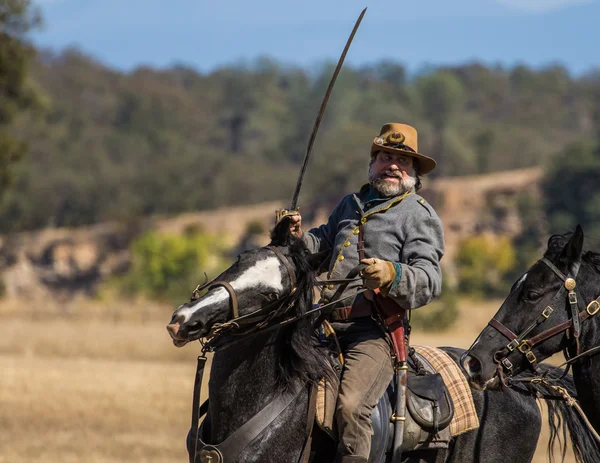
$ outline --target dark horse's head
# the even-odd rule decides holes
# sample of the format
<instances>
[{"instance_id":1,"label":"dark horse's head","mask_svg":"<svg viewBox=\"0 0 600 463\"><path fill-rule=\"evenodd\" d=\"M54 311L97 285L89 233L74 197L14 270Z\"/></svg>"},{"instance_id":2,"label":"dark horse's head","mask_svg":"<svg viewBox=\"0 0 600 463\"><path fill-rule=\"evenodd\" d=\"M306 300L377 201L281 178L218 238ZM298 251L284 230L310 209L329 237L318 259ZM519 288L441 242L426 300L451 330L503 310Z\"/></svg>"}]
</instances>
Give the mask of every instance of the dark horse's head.
<instances>
[{"instance_id":1,"label":"dark horse's head","mask_svg":"<svg viewBox=\"0 0 600 463\"><path fill-rule=\"evenodd\" d=\"M235 339L239 339L290 318L299 316L312 307L314 268L318 267L323 256L309 253L303 241L294 237L289 231L289 219L282 219L271 233L271 243L267 247L244 252L238 256L237 261L214 280L205 294L179 306L174 313L167 328L175 346L181 347L189 342L203 338L218 348ZM293 324L285 334L285 343L292 347L298 357L308 353L301 351L310 349L309 337L311 333L311 321L306 317Z\"/></svg>"},{"instance_id":2,"label":"dark horse's head","mask_svg":"<svg viewBox=\"0 0 600 463\"><path fill-rule=\"evenodd\" d=\"M592 252L583 252L583 230L578 226L573 234L555 235L550 238L543 258L538 261L514 283L508 296L499 310L462 359L462 365L474 386L483 389L493 389L502 387L502 377L510 377L528 369L535 369L538 363L552 355L565 349L574 354L578 348L573 325L574 314L581 314L581 340L592 325L587 318L592 318L599 305L593 301L600 293L600 255Z\"/></svg>"}]
</instances>

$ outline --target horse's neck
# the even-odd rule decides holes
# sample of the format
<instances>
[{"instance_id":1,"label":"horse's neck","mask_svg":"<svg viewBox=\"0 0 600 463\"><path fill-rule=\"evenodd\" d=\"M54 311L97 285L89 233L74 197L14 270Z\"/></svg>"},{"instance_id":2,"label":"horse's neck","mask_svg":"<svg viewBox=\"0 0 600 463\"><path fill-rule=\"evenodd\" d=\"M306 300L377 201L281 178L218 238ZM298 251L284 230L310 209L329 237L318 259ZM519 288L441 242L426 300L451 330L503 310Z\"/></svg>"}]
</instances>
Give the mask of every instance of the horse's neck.
<instances>
[{"instance_id":1,"label":"horse's neck","mask_svg":"<svg viewBox=\"0 0 600 463\"><path fill-rule=\"evenodd\" d=\"M277 385L279 371L277 347L274 342L276 334L253 338L215 354L212 365L209 385L211 433L211 442L220 442L252 417L268 404L281 392Z\"/></svg>"},{"instance_id":2,"label":"horse's neck","mask_svg":"<svg viewBox=\"0 0 600 463\"><path fill-rule=\"evenodd\" d=\"M576 385L578 398L585 413L596 429L600 431L600 359L599 354L584 358L580 361L574 363L573 368L573 375ZM596 346L600 345L600 320L595 317L583 323L586 330L582 331L581 346L581 352L586 351Z\"/></svg>"}]
</instances>

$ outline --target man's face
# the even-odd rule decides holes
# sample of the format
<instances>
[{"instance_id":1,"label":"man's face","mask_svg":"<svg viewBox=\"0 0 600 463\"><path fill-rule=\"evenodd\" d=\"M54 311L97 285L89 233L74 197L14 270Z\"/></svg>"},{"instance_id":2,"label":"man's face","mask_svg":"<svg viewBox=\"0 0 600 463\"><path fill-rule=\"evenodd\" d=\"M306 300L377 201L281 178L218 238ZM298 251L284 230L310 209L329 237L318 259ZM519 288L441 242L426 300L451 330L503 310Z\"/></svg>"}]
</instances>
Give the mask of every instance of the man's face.
<instances>
[{"instance_id":1,"label":"man's face","mask_svg":"<svg viewBox=\"0 0 600 463\"><path fill-rule=\"evenodd\" d=\"M384 151L379 151L369 167L369 181L380 194L385 197L395 196L414 189L416 182L416 177L413 165L413 157L402 154Z\"/></svg>"}]
</instances>

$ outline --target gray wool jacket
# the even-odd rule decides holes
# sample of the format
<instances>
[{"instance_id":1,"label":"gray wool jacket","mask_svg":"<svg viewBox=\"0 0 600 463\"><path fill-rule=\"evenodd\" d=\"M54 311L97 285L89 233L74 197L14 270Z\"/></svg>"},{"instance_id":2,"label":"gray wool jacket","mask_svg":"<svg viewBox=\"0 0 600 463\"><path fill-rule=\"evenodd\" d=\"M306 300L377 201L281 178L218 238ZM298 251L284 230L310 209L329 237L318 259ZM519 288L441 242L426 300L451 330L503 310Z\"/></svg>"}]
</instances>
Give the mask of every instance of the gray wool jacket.
<instances>
[{"instance_id":1,"label":"gray wool jacket","mask_svg":"<svg viewBox=\"0 0 600 463\"><path fill-rule=\"evenodd\" d=\"M327 223L304 233L304 239L311 253L332 249L327 275L329 279L344 278L359 262L358 245L359 221L363 221L365 257L383 259L399 264L396 268L401 268L401 274L396 279L388 296L392 298L403 308L412 309L424 306L440 295L442 280L440 261L444 252L444 240L442 224L434 209L421 197L415 193L389 198L380 198L374 189L369 185L365 185L359 193L346 195L335 208L329 218ZM336 287L330 285L325 288L322 297L322 302L327 303L335 292ZM358 281L349 285L342 296L353 294L363 285ZM345 305L350 305L353 299L347 299Z\"/></svg>"}]
</instances>

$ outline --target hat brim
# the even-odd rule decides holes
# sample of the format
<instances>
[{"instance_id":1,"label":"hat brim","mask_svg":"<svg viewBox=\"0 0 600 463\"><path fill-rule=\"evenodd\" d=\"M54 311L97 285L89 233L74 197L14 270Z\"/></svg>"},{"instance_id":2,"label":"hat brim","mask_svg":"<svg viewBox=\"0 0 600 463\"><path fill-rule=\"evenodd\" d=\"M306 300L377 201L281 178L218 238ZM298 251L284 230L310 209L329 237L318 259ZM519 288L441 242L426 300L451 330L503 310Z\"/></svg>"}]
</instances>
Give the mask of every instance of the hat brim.
<instances>
[{"instance_id":1,"label":"hat brim","mask_svg":"<svg viewBox=\"0 0 600 463\"><path fill-rule=\"evenodd\" d=\"M434 170L437 164L435 160L429 157L419 153L412 151L384 146L374 143L373 142L371 150L371 156L373 156L376 152L380 151L384 151L394 153L400 153L414 158L419 159L419 174L425 175Z\"/></svg>"}]
</instances>

